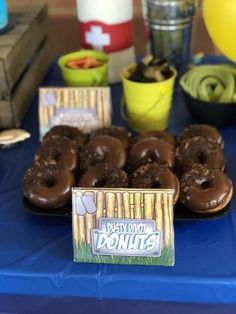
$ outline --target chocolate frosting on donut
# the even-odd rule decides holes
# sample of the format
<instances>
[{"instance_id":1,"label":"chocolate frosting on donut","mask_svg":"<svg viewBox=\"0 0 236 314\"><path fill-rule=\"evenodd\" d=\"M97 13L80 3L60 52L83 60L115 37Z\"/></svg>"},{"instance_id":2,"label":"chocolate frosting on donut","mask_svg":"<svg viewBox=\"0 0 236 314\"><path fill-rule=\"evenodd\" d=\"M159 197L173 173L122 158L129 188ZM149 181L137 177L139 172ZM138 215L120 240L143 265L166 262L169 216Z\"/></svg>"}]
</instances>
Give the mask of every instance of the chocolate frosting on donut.
<instances>
[{"instance_id":1,"label":"chocolate frosting on donut","mask_svg":"<svg viewBox=\"0 0 236 314\"><path fill-rule=\"evenodd\" d=\"M35 158L35 160L41 160L46 161L52 163L61 165L71 171L76 171L78 167L78 162L79 162L77 150L76 146L74 142L68 138L59 136L53 136L46 139L45 139L41 145L36 153Z\"/></svg>"},{"instance_id":2,"label":"chocolate frosting on donut","mask_svg":"<svg viewBox=\"0 0 236 314\"><path fill-rule=\"evenodd\" d=\"M36 161L31 168L28 169L24 177L23 182L23 186L24 196L33 204L38 207L43 208L52 208L50 209L58 208L63 206L71 200L71 189L75 184L75 180L73 174L69 171L59 165L55 165L44 162L40 162Z\"/></svg>"},{"instance_id":3,"label":"chocolate frosting on donut","mask_svg":"<svg viewBox=\"0 0 236 314\"><path fill-rule=\"evenodd\" d=\"M75 142L77 147L80 148L84 143L86 139L86 136L78 128L66 125L57 125L50 129L45 135L43 139L43 140L47 140L48 139L52 136L56 136L54 135L66 137Z\"/></svg>"},{"instance_id":4,"label":"chocolate frosting on donut","mask_svg":"<svg viewBox=\"0 0 236 314\"><path fill-rule=\"evenodd\" d=\"M143 138L153 137L158 139L162 141L167 144L169 144L172 148L174 151L176 143L175 142L175 138L167 132L165 131L157 130L153 130L155 131L150 131L143 133L140 134L138 138L139 138L139 140Z\"/></svg>"},{"instance_id":5,"label":"chocolate frosting on donut","mask_svg":"<svg viewBox=\"0 0 236 314\"><path fill-rule=\"evenodd\" d=\"M224 143L222 138L218 130L214 127L209 125L203 124L193 124L195 125L191 125L184 129L183 132L179 135L177 139L179 145L182 141L184 141L189 140L194 137L202 137L207 139L207 140L215 142L219 144L222 149L224 147Z\"/></svg>"},{"instance_id":6,"label":"chocolate frosting on donut","mask_svg":"<svg viewBox=\"0 0 236 314\"><path fill-rule=\"evenodd\" d=\"M89 168L89 170L83 174L79 181L78 186L85 187L97 187L118 188L127 188L129 182L127 173L120 169L115 168L110 165L106 164L99 164Z\"/></svg>"},{"instance_id":7,"label":"chocolate frosting on donut","mask_svg":"<svg viewBox=\"0 0 236 314\"><path fill-rule=\"evenodd\" d=\"M110 127L104 127L96 130L91 133L89 139L90 137L90 140L96 137L96 136L107 135L114 137L120 140L123 144L126 150L128 148L129 144L129 135L125 128L124 127L112 126Z\"/></svg>"},{"instance_id":8,"label":"chocolate frosting on donut","mask_svg":"<svg viewBox=\"0 0 236 314\"><path fill-rule=\"evenodd\" d=\"M172 169L174 165L174 153L170 146L162 141L158 139L154 138L144 138L136 143L132 146L129 152L128 157L129 169L134 170L143 165L149 163L158 162L156 163L164 165Z\"/></svg>"},{"instance_id":9,"label":"chocolate frosting on donut","mask_svg":"<svg viewBox=\"0 0 236 314\"><path fill-rule=\"evenodd\" d=\"M111 136L105 135L100 135L102 136L97 136L92 139L87 143L84 146L81 152L81 169L84 171L88 169L89 167L98 163L106 163L111 165L116 168L124 168L126 161L126 151L123 145L120 140Z\"/></svg>"},{"instance_id":10,"label":"chocolate frosting on donut","mask_svg":"<svg viewBox=\"0 0 236 314\"><path fill-rule=\"evenodd\" d=\"M225 163L223 151L217 143L201 137L195 137L188 140L182 142L180 146L176 150L175 154L176 158L176 172L181 175L195 164L197 163L207 165L211 169L217 169L224 170L225 166Z\"/></svg>"},{"instance_id":11,"label":"chocolate frosting on donut","mask_svg":"<svg viewBox=\"0 0 236 314\"><path fill-rule=\"evenodd\" d=\"M233 186L231 181L227 175L223 172L217 169L215 170L211 170L205 166L200 164L196 164L186 173L182 177L180 181L180 199L183 204L188 208L192 210L197 212L204 213L215 212L225 207L229 202L232 196Z\"/></svg>"},{"instance_id":12,"label":"chocolate frosting on donut","mask_svg":"<svg viewBox=\"0 0 236 314\"><path fill-rule=\"evenodd\" d=\"M164 166L160 165L156 163L151 163L153 164L148 164L144 165L139 168L131 175L130 182L132 188L147 189L153 189L151 188L160 189L173 189L174 201L175 204L177 200L179 195L179 182L177 178L172 171L168 168Z\"/></svg>"}]
</instances>

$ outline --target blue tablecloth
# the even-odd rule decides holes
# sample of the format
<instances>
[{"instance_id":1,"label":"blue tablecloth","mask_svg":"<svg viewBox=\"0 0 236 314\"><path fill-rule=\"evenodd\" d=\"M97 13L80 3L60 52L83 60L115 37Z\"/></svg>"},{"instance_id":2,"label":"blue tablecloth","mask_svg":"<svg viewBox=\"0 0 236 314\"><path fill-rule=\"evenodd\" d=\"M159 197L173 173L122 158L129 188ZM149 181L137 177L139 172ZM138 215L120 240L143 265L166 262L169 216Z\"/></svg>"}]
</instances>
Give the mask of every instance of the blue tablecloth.
<instances>
[{"instance_id":1,"label":"blue tablecloth","mask_svg":"<svg viewBox=\"0 0 236 314\"><path fill-rule=\"evenodd\" d=\"M127 309L135 309L131 301L136 301L136 313L144 313L148 309L147 305L142 309L142 302L149 301L149 310L157 309L153 304L158 301L164 313L171 313L171 305L175 304L175 312L182 303L193 303L206 304L208 308L212 304L219 304L214 310L221 309L221 305L225 304L230 309L236 302L236 197L233 197L229 214L219 219L200 221L174 221L175 235L176 263L174 267L137 266L85 264L73 263L72 258L72 247L71 218L35 216L27 212L22 203L22 179L26 170L30 165L39 142L37 105L38 101L36 97L22 124L22 128L28 130L32 135L31 139L13 148L0 150L0 312L24 312L37 313L44 305L47 309L51 301L59 307L58 314L62 311L63 300L68 307L66 313L70 313L69 309L81 313L92 313L87 307L93 300L96 313L104 313L106 306L113 302L111 306L114 313L118 313L120 300L124 300ZM193 122L187 111L180 91L175 92L169 130L173 135L179 132L187 125ZM220 130L225 142L225 154L227 162L227 171L235 184L236 180L236 126ZM120 116L120 103L121 87L118 83L112 87L113 112L113 123L120 125L125 125ZM52 65L49 73L43 85L48 86L62 85L59 71L56 65ZM31 311L27 309L35 305L37 298L41 300L40 306ZM83 311L76 311L76 300L80 300L80 307L84 306ZM194 313L190 308L185 311L180 309L177 313ZM212 313L208 309L206 313ZM168 311L166 305L170 306Z\"/></svg>"}]
</instances>

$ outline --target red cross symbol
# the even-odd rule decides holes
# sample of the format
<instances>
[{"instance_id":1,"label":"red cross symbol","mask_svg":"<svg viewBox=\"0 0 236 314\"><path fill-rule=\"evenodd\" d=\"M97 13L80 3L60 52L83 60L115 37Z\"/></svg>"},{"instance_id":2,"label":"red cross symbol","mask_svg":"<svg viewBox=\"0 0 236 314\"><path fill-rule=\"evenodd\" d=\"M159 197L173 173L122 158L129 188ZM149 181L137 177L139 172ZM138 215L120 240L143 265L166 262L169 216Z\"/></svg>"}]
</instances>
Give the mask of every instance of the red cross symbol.
<instances>
[{"instance_id":1,"label":"red cross symbol","mask_svg":"<svg viewBox=\"0 0 236 314\"><path fill-rule=\"evenodd\" d=\"M111 43L111 41L109 33L103 33L102 31L102 27L98 26L91 26L90 31L85 33L85 37L86 43L91 45L94 49L101 50L103 50L103 46L109 46Z\"/></svg>"},{"instance_id":2,"label":"red cross symbol","mask_svg":"<svg viewBox=\"0 0 236 314\"><path fill-rule=\"evenodd\" d=\"M132 46L133 42L132 35L133 30L132 27L132 21L128 21L123 23L111 25L96 21L92 21L84 23L79 22L80 30L80 39L82 47L84 48L101 50L109 53L112 52L123 50Z\"/></svg>"}]
</instances>

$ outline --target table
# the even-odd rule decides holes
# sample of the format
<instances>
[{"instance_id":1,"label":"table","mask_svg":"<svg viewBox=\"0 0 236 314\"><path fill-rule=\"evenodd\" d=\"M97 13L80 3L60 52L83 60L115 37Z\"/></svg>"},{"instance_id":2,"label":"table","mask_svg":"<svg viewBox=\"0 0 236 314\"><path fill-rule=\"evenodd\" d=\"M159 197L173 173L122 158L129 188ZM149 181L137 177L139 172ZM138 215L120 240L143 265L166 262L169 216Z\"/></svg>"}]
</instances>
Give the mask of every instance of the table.
<instances>
[{"instance_id":1,"label":"table","mask_svg":"<svg viewBox=\"0 0 236 314\"><path fill-rule=\"evenodd\" d=\"M160 313L198 313L235 313L236 309L236 196L232 200L230 213L221 219L198 221L175 221L175 235L176 263L174 267L82 264L72 262L72 245L71 218L35 216L26 211L22 203L22 178L33 159L34 153L38 145L38 133L37 96L22 124L22 128L30 131L32 135L31 139L12 148L0 150L0 313L75 313L146 313L151 310ZM175 92L170 121L170 133L176 134L192 121L187 111L180 91ZM225 142L225 154L227 162L227 170L235 185L236 179L236 126L220 129ZM121 90L121 86L117 84L112 87L113 113L113 122L119 125L125 125L121 118L119 110ZM58 68L54 63L43 85L48 86L62 85Z\"/></svg>"}]
</instances>

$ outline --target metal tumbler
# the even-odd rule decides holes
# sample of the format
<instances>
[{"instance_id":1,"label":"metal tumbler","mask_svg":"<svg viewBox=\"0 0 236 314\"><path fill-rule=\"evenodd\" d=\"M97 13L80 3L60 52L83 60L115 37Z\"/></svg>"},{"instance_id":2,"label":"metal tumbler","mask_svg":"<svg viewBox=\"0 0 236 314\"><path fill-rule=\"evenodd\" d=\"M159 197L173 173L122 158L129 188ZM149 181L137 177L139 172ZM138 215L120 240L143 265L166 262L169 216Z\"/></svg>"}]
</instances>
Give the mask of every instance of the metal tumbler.
<instances>
[{"instance_id":1,"label":"metal tumbler","mask_svg":"<svg viewBox=\"0 0 236 314\"><path fill-rule=\"evenodd\" d=\"M151 53L156 57L165 58L178 70L179 74L184 72L189 62L191 54L190 51L193 20L196 11L198 0L147 0L147 14L151 43Z\"/></svg>"}]
</instances>

